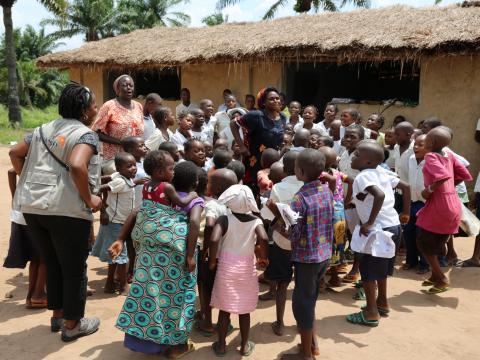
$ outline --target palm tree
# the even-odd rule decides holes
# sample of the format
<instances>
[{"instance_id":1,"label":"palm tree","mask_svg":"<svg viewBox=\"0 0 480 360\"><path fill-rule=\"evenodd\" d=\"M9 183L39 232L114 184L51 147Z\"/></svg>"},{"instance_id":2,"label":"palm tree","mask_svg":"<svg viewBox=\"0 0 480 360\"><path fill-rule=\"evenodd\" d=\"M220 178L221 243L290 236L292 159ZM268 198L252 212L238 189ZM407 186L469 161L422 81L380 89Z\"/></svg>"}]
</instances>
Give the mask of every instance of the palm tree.
<instances>
[{"instance_id":1,"label":"palm tree","mask_svg":"<svg viewBox=\"0 0 480 360\"><path fill-rule=\"evenodd\" d=\"M5 35L6 51L5 58L8 74L8 114L10 125L13 126L20 123L22 119L18 92L16 68L16 57L13 31L12 8L16 0L0 0L0 4L3 10L3 20L5 28ZM38 0L49 10L59 14L63 12L66 6L66 0Z\"/></svg>"},{"instance_id":2,"label":"palm tree","mask_svg":"<svg viewBox=\"0 0 480 360\"><path fill-rule=\"evenodd\" d=\"M349 3L351 3L358 7L370 7L370 0L295 0L294 11L298 13L302 13L309 12L312 8L316 13L320 10L333 11L337 11ZM277 0L268 10L263 17L263 19L272 19L280 8L286 6L289 0ZM217 0L217 8L222 9L228 6L233 5L241 1L242 0Z\"/></svg>"},{"instance_id":3,"label":"palm tree","mask_svg":"<svg viewBox=\"0 0 480 360\"><path fill-rule=\"evenodd\" d=\"M188 0L120 0L118 6L119 17L117 23L119 33L127 33L136 29L140 29L151 28L157 26L175 26L173 27L187 26L190 22L190 16L181 12L171 12L168 10L179 4L188 2Z\"/></svg>"},{"instance_id":4,"label":"palm tree","mask_svg":"<svg viewBox=\"0 0 480 360\"><path fill-rule=\"evenodd\" d=\"M65 43L57 42L54 36L45 34L45 30L43 27L37 32L31 25L27 25L21 34L19 43L17 49L17 59L22 61L29 60L33 60L41 56L51 53L59 47L65 45Z\"/></svg>"},{"instance_id":5,"label":"palm tree","mask_svg":"<svg viewBox=\"0 0 480 360\"><path fill-rule=\"evenodd\" d=\"M74 0L67 8L65 15L49 19L45 19L41 21L41 26L50 25L54 26L59 29L50 35L55 39L66 38L81 34L85 36L85 41L95 41L104 38L114 36L116 13L115 4L113 0Z\"/></svg>"},{"instance_id":6,"label":"palm tree","mask_svg":"<svg viewBox=\"0 0 480 360\"><path fill-rule=\"evenodd\" d=\"M216 13L210 15L203 18L202 18L201 22L208 26L213 26L223 24L228 22L228 16L229 15L225 16L220 12L216 12Z\"/></svg>"}]
</instances>

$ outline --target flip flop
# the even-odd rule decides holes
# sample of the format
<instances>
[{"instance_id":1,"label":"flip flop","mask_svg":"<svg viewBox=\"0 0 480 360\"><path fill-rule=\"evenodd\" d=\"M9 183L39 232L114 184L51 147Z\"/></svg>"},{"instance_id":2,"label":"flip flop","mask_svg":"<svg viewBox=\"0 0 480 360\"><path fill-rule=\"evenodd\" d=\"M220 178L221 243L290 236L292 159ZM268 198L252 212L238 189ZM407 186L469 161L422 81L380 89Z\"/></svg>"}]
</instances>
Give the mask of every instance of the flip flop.
<instances>
[{"instance_id":1,"label":"flip flop","mask_svg":"<svg viewBox=\"0 0 480 360\"><path fill-rule=\"evenodd\" d=\"M366 300L366 297L365 292L363 288L358 288L356 293L353 295L353 299L359 301Z\"/></svg>"},{"instance_id":2,"label":"flip flop","mask_svg":"<svg viewBox=\"0 0 480 360\"><path fill-rule=\"evenodd\" d=\"M377 310L380 316L383 317L388 317L390 312L390 309L388 308L378 307L377 305ZM365 305L360 308L363 310L367 309L366 308L366 305Z\"/></svg>"},{"instance_id":3,"label":"flip flop","mask_svg":"<svg viewBox=\"0 0 480 360\"><path fill-rule=\"evenodd\" d=\"M172 355L170 354L166 357L171 360L176 360L182 358L195 350L193 343L188 343L187 346L187 350L184 352L177 355Z\"/></svg>"},{"instance_id":4,"label":"flip flop","mask_svg":"<svg viewBox=\"0 0 480 360\"><path fill-rule=\"evenodd\" d=\"M451 288L447 286L448 287L440 287L434 286L432 287L426 291L424 292L427 294L438 294L451 290Z\"/></svg>"},{"instance_id":5,"label":"flip flop","mask_svg":"<svg viewBox=\"0 0 480 360\"><path fill-rule=\"evenodd\" d=\"M363 325L371 327L376 327L380 324L378 320L366 320L364 317L363 311L360 311L360 312L347 315L346 317L347 321L354 324Z\"/></svg>"},{"instance_id":6,"label":"flip flop","mask_svg":"<svg viewBox=\"0 0 480 360\"><path fill-rule=\"evenodd\" d=\"M30 303L27 303L26 308L29 309L40 309L47 308L48 304L47 299L37 300L30 299Z\"/></svg>"},{"instance_id":7,"label":"flip flop","mask_svg":"<svg viewBox=\"0 0 480 360\"><path fill-rule=\"evenodd\" d=\"M462 262L460 267L465 267L463 268L472 267L480 267L480 263L477 263L470 260L472 259L467 259L469 260L466 260Z\"/></svg>"},{"instance_id":8,"label":"flip flop","mask_svg":"<svg viewBox=\"0 0 480 360\"><path fill-rule=\"evenodd\" d=\"M253 352L255 347L255 343L249 340L246 345L246 351L242 352L240 352L241 356L247 357L251 355Z\"/></svg>"},{"instance_id":9,"label":"flip flop","mask_svg":"<svg viewBox=\"0 0 480 360\"><path fill-rule=\"evenodd\" d=\"M421 286L434 286L435 284L434 282L428 279L426 279L422 282Z\"/></svg>"},{"instance_id":10,"label":"flip flop","mask_svg":"<svg viewBox=\"0 0 480 360\"><path fill-rule=\"evenodd\" d=\"M220 357L224 357L226 354L226 350L223 352L222 353L219 349L219 344L217 340L216 342L212 343L211 347L213 352L214 352L215 356Z\"/></svg>"}]
</instances>

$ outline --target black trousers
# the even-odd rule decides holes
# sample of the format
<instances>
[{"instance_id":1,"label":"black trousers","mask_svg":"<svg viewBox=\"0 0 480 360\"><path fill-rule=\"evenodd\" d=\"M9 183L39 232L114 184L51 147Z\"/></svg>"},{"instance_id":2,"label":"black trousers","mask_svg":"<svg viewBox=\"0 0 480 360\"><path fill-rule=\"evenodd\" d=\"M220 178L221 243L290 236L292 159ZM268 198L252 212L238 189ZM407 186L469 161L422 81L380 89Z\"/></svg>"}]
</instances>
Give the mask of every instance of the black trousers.
<instances>
[{"instance_id":1,"label":"black trousers","mask_svg":"<svg viewBox=\"0 0 480 360\"><path fill-rule=\"evenodd\" d=\"M84 317L87 281L86 270L87 266L86 262L89 252L89 238L91 230L91 222L87 220L63 216L24 214L24 216L34 241L39 243L41 252L46 262L47 276L47 288L48 310L63 310L65 320L78 320Z\"/></svg>"}]
</instances>

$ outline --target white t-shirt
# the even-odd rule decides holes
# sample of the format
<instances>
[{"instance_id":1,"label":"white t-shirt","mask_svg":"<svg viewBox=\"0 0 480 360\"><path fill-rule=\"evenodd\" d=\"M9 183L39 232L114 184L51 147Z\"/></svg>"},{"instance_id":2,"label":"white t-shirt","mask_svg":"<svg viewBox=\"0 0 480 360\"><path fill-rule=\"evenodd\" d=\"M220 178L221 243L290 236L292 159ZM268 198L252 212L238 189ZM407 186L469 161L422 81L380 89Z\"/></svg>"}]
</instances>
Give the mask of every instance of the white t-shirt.
<instances>
[{"instance_id":1,"label":"white t-shirt","mask_svg":"<svg viewBox=\"0 0 480 360\"><path fill-rule=\"evenodd\" d=\"M135 186L135 207L137 210L141 206L142 200L142 194L143 186L144 185L140 184ZM140 179L148 177L144 169L143 162L137 162L136 164L137 168L137 172L135 177L134 180Z\"/></svg>"},{"instance_id":2,"label":"white t-shirt","mask_svg":"<svg viewBox=\"0 0 480 360\"><path fill-rule=\"evenodd\" d=\"M108 206L105 212L108 214L110 222L115 223L123 224L126 219L135 208L135 193L136 195L135 185L132 179L128 179L116 172L111 175L111 181L107 184L110 189L106 203Z\"/></svg>"},{"instance_id":3,"label":"white t-shirt","mask_svg":"<svg viewBox=\"0 0 480 360\"><path fill-rule=\"evenodd\" d=\"M149 139L154 132L154 131L156 128L155 124L151 115L147 115L149 116L144 116L144 136L143 134L144 140L145 140Z\"/></svg>"},{"instance_id":4,"label":"white t-shirt","mask_svg":"<svg viewBox=\"0 0 480 360\"><path fill-rule=\"evenodd\" d=\"M192 137L201 141L201 142L208 141L209 138L207 132L203 131L203 128L202 131L198 132L194 131L190 131L192 135Z\"/></svg>"},{"instance_id":5,"label":"white t-shirt","mask_svg":"<svg viewBox=\"0 0 480 360\"><path fill-rule=\"evenodd\" d=\"M446 147L442 150L449 152L456 157L456 159L460 161L465 167L469 168L470 164L468 160L462 156L456 153L448 147ZM466 194L467 190L466 185L464 181L461 181L455 188L458 194Z\"/></svg>"},{"instance_id":6,"label":"white t-shirt","mask_svg":"<svg viewBox=\"0 0 480 360\"><path fill-rule=\"evenodd\" d=\"M209 118L208 124L206 121L205 124L203 126L203 132L205 132L206 133L208 137L208 141L213 144L214 134L217 121L217 120L214 115Z\"/></svg>"},{"instance_id":7,"label":"white t-shirt","mask_svg":"<svg viewBox=\"0 0 480 360\"><path fill-rule=\"evenodd\" d=\"M206 202L204 208L206 217L210 217L216 219L217 219L221 216L224 216L230 213L228 209L225 205L221 204L215 199L211 199Z\"/></svg>"},{"instance_id":8,"label":"white t-shirt","mask_svg":"<svg viewBox=\"0 0 480 360\"><path fill-rule=\"evenodd\" d=\"M411 201L413 202L420 201L425 202L425 200L421 194L425 187L424 184L423 169L425 162L423 159L419 164L414 154L412 154L409 159L408 164L408 182L410 186L411 196Z\"/></svg>"},{"instance_id":9,"label":"white t-shirt","mask_svg":"<svg viewBox=\"0 0 480 360\"><path fill-rule=\"evenodd\" d=\"M346 149L342 153L339 160L338 164L339 170L345 174L350 178L353 179L359 174L359 170L353 169L351 167L352 158L354 153L353 151L350 155Z\"/></svg>"},{"instance_id":10,"label":"white t-shirt","mask_svg":"<svg viewBox=\"0 0 480 360\"><path fill-rule=\"evenodd\" d=\"M295 124L303 124L304 120L300 115L299 118L299 119L297 123ZM286 120L286 124L290 124L290 117Z\"/></svg>"},{"instance_id":11,"label":"white t-shirt","mask_svg":"<svg viewBox=\"0 0 480 360\"><path fill-rule=\"evenodd\" d=\"M175 133L170 137L170 141L176 144L178 148L179 151L183 151L184 149L184 143L188 140L184 135L180 133L178 129L177 129Z\"/></svg>"},{"instance_id":12,"label":"white t-shirt","mask_svg":"<svg viewBox=\"0 0 480 360\"><path fill-rule=\"evenodd\" d=\"M220 111L215 114L215 118L217 119L216 124L216 130L217 134L220 134L225 128L229 128L231 119L225 111Z\"/></svg>"},{"instance_id":13,"label":"white t-shirt","mask_svg":"<svg viewBox=\"0 0 480 360\"><path fill-rule=\"evenodd\" d=\"M169 129L167 129L168 139L164 137L162 131L157 128L156 127L152 135L145 141L145 145L150 151L157 150L158 150L159 147L163 142L170 141L173 134Z\"/></svg>"},{"instance_id":14,"label":"white t-shirt","mask_svg":"<svg viewBox=\"0 0 480 360\"><path fill-rule=\"evenodd\" d=\"M361 223L366 223L369 219L373 204L374 197L365 190L371 186L377 186L385 195L384 201L381 209L375 221L374 225L380 225L382 229L398 225L400 224L399 217L394 208L395 201L393 188L397 186L399 179L388 172L379 167L375 169L367 169L360 172L355 179L353 185L353 193L352 200L356 206L356 210ZM357 198L357 194L366 194L366 195L363 201Z\"/></svg>"},{"instance_id":15,"label":"white t-shirt","mask_svg":"<svg viewBox=\"0 0 480 360\"><path fill-rule=\"evenodd\" d=\"M397 143L394 147L395 169L395 171L399 176L402 181L408 182L408 162L410 157L413 153L413 146L414 142L412 141L409 146L407 150L400 154L400 147Z\"/></svg>"},{"instance_id":16,"label":"white t-shirt","mask_svg":"<svg viewBox=\"0 0 480 360\"><path fill-rule=\"evenodd\" d=\"M324 131L321 126L318 125L320 124L315 124L314 122L312 129L309 130L314 130L314 129L319 131L320 132L322 136L329 136L328 132ZM304 127L304 122L300 122L302 123L297 123L294 127L294 132L296 132L300 129L303 129Z\"/></svg>"},{"instance_id":17,"label":"white t-shirt","mask_svg":"<svg viewBox=\"0 0 480 360\"><path fill-rule=\"evenodd\" d=\"M341 156L345 150L346 150L344 146L341 145L341 140L337 140L339 141L334 141L334 144L333 149L337 154L337 156Z\"/></svg>"},{"instance_id":18,"label":"white t-shirt","mask_svg":"<svg viewBox=\"0 0 480 360\"><path fill-rule=\"evenodd\" d=\"M183 113L187 113L191 111L191 110L198 109L198 105L192 102L190 102L189 106L186 106L182 103L176 106L176 116L178 117L179 114Z\"/></svg>"}]
</instances>

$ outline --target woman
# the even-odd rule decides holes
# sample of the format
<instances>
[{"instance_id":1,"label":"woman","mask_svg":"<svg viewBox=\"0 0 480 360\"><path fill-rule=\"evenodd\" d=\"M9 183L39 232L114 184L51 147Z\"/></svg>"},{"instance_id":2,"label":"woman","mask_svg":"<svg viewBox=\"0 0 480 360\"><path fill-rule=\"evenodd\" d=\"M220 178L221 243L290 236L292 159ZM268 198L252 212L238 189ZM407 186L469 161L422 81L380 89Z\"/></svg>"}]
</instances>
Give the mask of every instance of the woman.
<instances>
[{"instance_id":1,"label":"woman","mask_svg":"<svg viewBox=\"0 0 480 360\"><path fill-rule=\"evenodd\" d=\"M281 111L281 100L278 91L272 87L268 87L265 89L261 90L257 96L257 105L259 110L250 111L237 122L243 128L246 135L245 141L242 141L237 123L234 118L230 124L230 128L237 144L240 144L240 150L244 156L246 171L244 182L254 190L254 194L259 194L256 188L257 172L261 169L260 164L261 153L267 148L279 149L283 140L283 128L286 123L286 117Z\"/></svg>"},{"instance_id":2,"label":"woman","mask_svg":"<svg viewBox=\"0 0 480 360\"><path fill-rule=\"evenodd\" d=\"M103 143L102 148L103 157L102 166L102 174L109 175L115 172L114 158L117 153L122 151L122 141L125 137L134 136L138 136L143 137L144 129L143 109L141 104L133 100L134 88L134 83L132 78L128 75L122 75L114 81L113 87L116 94L116 98L105 102L99 111L97 119L93 125L92 129L98 133L100 139Z\"/></svg>"},{"instance_id":3,"label":"woman","mask_svg":"<svg viewBox=\"0 0 480 360\"><path fill-rule=\"evenodd\" d=\"M46 263L47 273L47 290L48 308L54 312L51 321L51 332L62 330L62 340L67 342L92 333L99 329L100 320L96 317L84 318L87 282L86 271L90 236L93 218L92 213L100 209L101 199L93 194L98 190L100 170L98 156L99 137L89 127L98 113L94 95L88 88L72 82L64 88L59 100L59 114L63 117L35 129L33 135L27 135L25 139L11 149L9 153L15 172L20 175L14 200L14 209L22 212L33 238L39 242L41 251Z\"/></svg>"}]
</instances>

